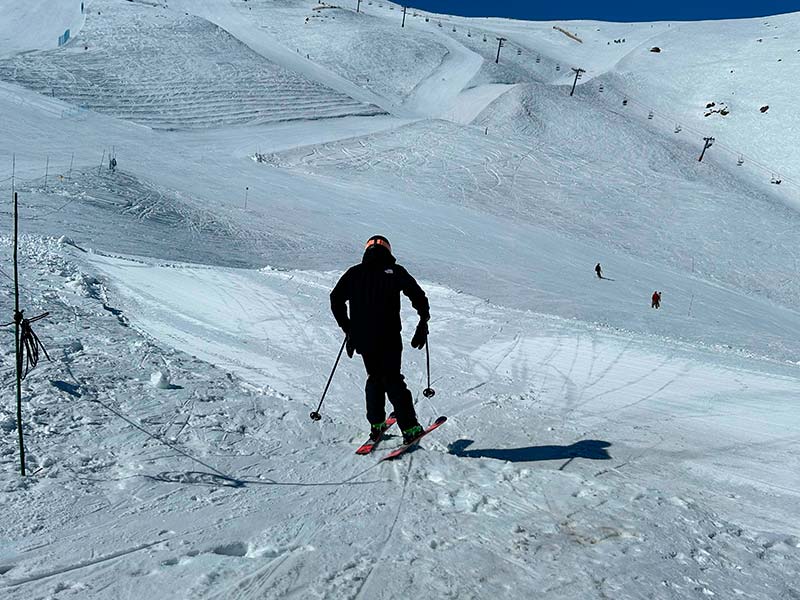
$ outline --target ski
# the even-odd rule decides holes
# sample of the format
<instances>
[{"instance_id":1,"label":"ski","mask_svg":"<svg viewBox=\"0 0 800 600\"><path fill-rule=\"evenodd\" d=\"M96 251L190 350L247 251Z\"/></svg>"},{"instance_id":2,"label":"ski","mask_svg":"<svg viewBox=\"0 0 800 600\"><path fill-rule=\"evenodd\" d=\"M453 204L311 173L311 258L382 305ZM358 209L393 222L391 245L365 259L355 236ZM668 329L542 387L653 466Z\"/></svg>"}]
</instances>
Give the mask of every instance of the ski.
<instances>
[{"instance_id":1,"label":"ski","mask_svg":"<svg viewBox=\"0 0 800 600\"><path fill-rule=\"evenodd\" d=\"M356 450L356 454L363 455L369 454L375 449L382 439L382 438L376 441L369 439L364 443ZM386 421L386 427L382 435L385 435L386 431L397 422L394 414L390 414Z\"/></svg>"},{"instance_id":2,"label":"ski","mask_svg":"<svg viewBox=\"0 0 800 600\"><path fill-rule=\"evenodd\" d=\"M448 417L444 416L440 416L417 437L408 444L404 444L386 454L381 460L382 461L392 460L397 458L406 452L410 448L416 445L425 436L446 422Z\"/></svg>"}]
</instances>

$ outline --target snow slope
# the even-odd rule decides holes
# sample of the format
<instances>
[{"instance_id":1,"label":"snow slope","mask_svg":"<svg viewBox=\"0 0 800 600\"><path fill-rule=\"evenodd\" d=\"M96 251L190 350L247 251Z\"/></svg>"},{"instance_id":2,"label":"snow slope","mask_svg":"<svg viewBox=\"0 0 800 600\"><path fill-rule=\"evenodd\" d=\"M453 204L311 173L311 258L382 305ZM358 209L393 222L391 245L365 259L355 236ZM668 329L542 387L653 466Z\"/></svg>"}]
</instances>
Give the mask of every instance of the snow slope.
<instances>
[{"instance_id":1,"label":"snow slope","mask_svg":"<svg viewBox=\"0 0 800 600\"><path fill-rule=\"evenodd\" d=\"M0 63L0 78L58 97L78 106L158 128L187 128L317 118L378 114L380 110L347 97L266 60L260 60L239 41L205 20L167 12L158 5L143 11L140 7L107 0L95 0L85 28L68 49L23 55Z\"/></svg>"},{"instance_id":2,"label":"snow slope","mask_svg":"<svg viewBox=\"0 0 800 600\"><path fill-rule=\"evenodd\" d=\"M0 21L0 59L24 52L57 48L66 30L70 30L71 38L80 32L85 16L82 11L83 2L79 0L59 0L55 2L46 0L27 0L23 3L16 0L1 0L0 5L0 13L3 17Z\"/></svg>"},{"instance_id":3,"label":"snow slope","mask_svg":"<svg viewBox=\"0 0 800 600\"><path fill-rule=\"evenodd\" d=\"M46 31L21 30L6 47L44 50L7 56L0 91L0 196L21 192L22 303L27 315L52 312L34 325L51 354L25 382L24 420L31 478L17 476L14 406L0 405L0 505L0 596L12 598L448 598L791 598L799 595L800 535L795 519L800 486L796 453L800 317L795 308L798 215L789 173L783 186L764 184L757 169L729 165L724 150L761 121L695 114L695 98L668 92L719 68L685 58L703 35L720 55L735 57L756 22L676 24L558 23L582 44L548 24L410 14L401 29L399 6L376 0L334 8L306 0L173 0L169 3L95 0L80 39L99 43L47 51ZM446 413L448 423L397 464L353 455L366 432L362 402L364 375L359 359L340 364L318 423L309 420L341 344L326 298L340 272L359 258L364 238L382 231L431 296L432 399L424 399L425 355L406 346L403 368L424 422ZM724 127L702 164L691 119ZM793 118L773 109L778 142L789 146ZM0 364L5 397L12 398L13 360L7 345ZM574 97L568 98L571 65L589 70ZM62 73L76 78L53 98L43 86ZM790 84L770 88L775 108L792 103ZM661 113L687 107L683 133ZM10 286L1 287L0 312L11 314ZM647 307L654 288L665 293L661 311ZM494 63L498 35L510 38L498 65ZM791 14L775 22L789 32L800 20ZM104 168L110 150L118 157L116 174ZM609 280L598 280L591 269L599 259ZM406 343L416 320L405 307ZM320 102L341 118L319 119ZM11 269L5 258L0 275L6 283Z\"/></svg>"},{"instance_id":4,"label":"snow slope","mask_svg":"<svg viewBox=\"0 0 800 600\"><path fill-rule=\"evenodd\" d=\"M307 374L325 372L338 345L337 334L327 324L325 299L336 274L230 270L175 264L149 265L144 262L59 252L31 244L25 256L50 265L34 284L60 290L55 317L70 326L42 325L42 332L65 349L69 373L38 377L33 385L32 467L39 469L32 483L9 481L2 498L19 520L10 533L19 540L3 554L5 595L11 599L61 592L91 597L145 595L166 598L209 597L397 597L425 593L446 597L592 597L791 596L797 576L800 536L793 519L798 483L796 469L789 469L797 428L792 399L798 388L797 374L785 369L753 370L750 362L645 342L529 313L517 313L428 283L434 314L434 385L440 393L418 407L425 418L445 412L451 421L402 462L382 465L351 454L362 434L358 397L363 377L359 365L344 362L319 425L306 418L319 382ZM409 350L405 365L416 394L423 384L422 356ZM147 378L152 370L168 372L174 389L151 388ZM99 330L85 335L72 311L92 321ZM139 328L165 341L167 348L136 333ZM85 441L92 430L102 432L102 445ZM94 345L96 335L112 345Z\"/></svg>"}]
</instances>

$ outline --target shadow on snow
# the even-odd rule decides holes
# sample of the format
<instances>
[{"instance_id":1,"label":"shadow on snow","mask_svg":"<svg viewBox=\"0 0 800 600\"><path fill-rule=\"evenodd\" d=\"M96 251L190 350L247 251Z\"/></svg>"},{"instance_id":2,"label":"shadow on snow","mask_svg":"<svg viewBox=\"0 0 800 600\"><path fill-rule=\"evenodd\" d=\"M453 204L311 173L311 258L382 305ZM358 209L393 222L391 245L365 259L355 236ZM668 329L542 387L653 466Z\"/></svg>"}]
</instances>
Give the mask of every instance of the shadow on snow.
<instances>
[{"instance_id":1,"label":"shadow on snow","mask_svg":"<svg viewBox=\"0 0 800 600\"><path fill-rule=\"evenodd\" d=\"M532 462L552 460L563 460L579 458L594 460L608 460L612 458L606 450L612 443L599 440L582 440L568 446L552 445L511 448L504 449L500 448L468 449L475 441L467 439L462 439L449 444L448 449L451 454L461 457L474 458L488 458L513 462Z\"/></svg>"}]
</instances>

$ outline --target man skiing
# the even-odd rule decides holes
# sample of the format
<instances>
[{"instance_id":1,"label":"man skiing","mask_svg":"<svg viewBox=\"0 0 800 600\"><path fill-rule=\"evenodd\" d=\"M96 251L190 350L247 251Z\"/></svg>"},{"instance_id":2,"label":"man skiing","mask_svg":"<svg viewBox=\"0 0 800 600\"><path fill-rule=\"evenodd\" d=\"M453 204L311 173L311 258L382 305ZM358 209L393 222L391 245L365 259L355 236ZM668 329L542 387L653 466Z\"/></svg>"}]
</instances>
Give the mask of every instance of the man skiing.
<instances>
[{"instance_id":1,"label":"man skiing","mask_svg":"<svg viewBox=\"0 0 800 600\"><path fill-rule=\"evenodd\" d=\"M661 297L661 293L658 291L654 291L651 301L651 308L658 309L660 308Z\"/></svg>"},{"instance_id":2,"label":"man skiing","mask_svg":"<svg viewBox=\"0 0 800 600\"><path fill-rule=\"evenodd\" d=\"M397 262L391 252L391 245L385 237L375 235L368 240L361 263L349 268L339 280L330 295L331 309L338 324L348 338L346 344L348 356L352 358L354 351L361 355L367 372L367 380L365 385L367 418L371 426L370 438L378 441L386 428L385 400L387 395L394 408L395 417L403 433L404 443L409 443L422 433L415 411L411 392L407 387L401 372L402 360L402 347L400 309L400 292L407 296L421 319L410 344L417 349L425 348L428 332L427 323L430 317L428 298L416 280Z\"/></svg>"},{"instance_id":3,"label":"man skiing","mask_svg":"<svg viewBox=\"0 0 800 600\"><path fill-rule=\"evenodd\" d=\"M600 263L597 263L595 267L595 271L599 279L603 279L602 273L602 269Z\"/></svg>"}]
</instances>

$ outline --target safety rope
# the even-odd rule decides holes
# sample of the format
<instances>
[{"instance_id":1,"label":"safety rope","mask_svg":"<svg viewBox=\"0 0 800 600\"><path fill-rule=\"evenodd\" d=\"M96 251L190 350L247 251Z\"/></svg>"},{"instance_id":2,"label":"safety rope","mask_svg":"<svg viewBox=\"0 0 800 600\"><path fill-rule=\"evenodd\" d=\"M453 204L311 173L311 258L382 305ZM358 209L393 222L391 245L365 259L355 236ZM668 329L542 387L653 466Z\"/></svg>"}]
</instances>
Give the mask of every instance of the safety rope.
<instances>
[{"instance_id":1,"label":"safety rope","mask_svg":"<svg viewBox=\"0 0 800 600\"><path fill-rule=\"evenodd\" d=\"M22 381L27 377L28 373L36 367L40 358L40 350L49 361L51 360L45 348L40 339L32 329L31 324L49 316L49 311L38 316L28 319L24 318L24 311L15 311L14 320L10 323L1 326L6 327L13 325L19 325L20 329L20 351L17 357L17 372L21 374Z\"/></svg>"}]
</instances>

